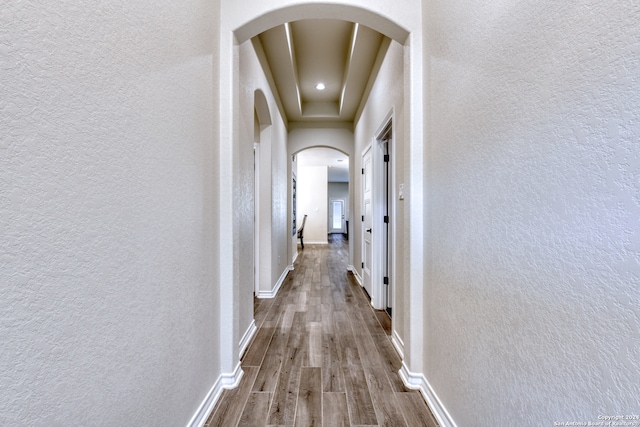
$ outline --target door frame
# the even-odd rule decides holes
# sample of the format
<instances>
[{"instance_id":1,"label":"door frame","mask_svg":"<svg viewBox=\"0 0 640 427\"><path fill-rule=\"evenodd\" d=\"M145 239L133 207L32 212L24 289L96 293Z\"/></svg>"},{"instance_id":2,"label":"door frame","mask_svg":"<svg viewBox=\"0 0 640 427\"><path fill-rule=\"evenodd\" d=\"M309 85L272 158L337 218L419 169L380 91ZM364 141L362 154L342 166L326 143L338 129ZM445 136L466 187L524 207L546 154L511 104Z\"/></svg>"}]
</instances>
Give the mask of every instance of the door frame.
<instances>
[{"instance_id":1,"label":"door frame","mask_svg":"<svg viewBox=\"0 0 640 427\"><path fill-rule=\"evenodd\" d=\"M361 258L362 264L361 275L362 281L361 285L369 295L373 304L374 283L373 268L375 256L373 222L375 216L374 191L374 175L375 171L374 166L374 144L369 143L363 150L361 156L362 176L360 188L361 208L361 249ZM372 231L370 235L371 256L368 264L365 262L367 258L366 254L367 250L366 248L367 224L365 220L365 188L367 181L365 170L365 157L370 154L371 174L371 202L371 225ZM367 283L367 274L367 270L369 283ZM368 284L370 289L366 289Z\"/></svg>"},{"instance_id":2,"label":"door frame","mask_svg":"<svg viewBox=\"0 0 640 427\"><path fill-rule=\"evenodd\" d=\"M260 291L260 223L259 225L260 217L260 144L254 141L254 296L258 296Z\"/></svg>"},{"instance_id":3,"label":"door frame","mask_svg":"<svg viewBox=\"0 0 640 427\"><path fill-rule=\"evenodd\" d=\"M372 210L373 214L372 223L372 261L371 272L372 288L371 303L374 309L385 310L388 305L395 308L395 276L396 244L395 240L396 230L395 177L395 145L392 140L395 134L394 123L394 110L392 109L385 118L376 132L371 144L373 169ZM384 220L386 203L385 194L384 138L389 131L393 135L388 147L390 156L389 166L389 175L388 214L390 218L388 226L388 244L385 240L384 233L380 232L385 228ZM389 285L391 290L389 297L391 301L387 302L384 265L386 261L388 268Z\"/></svg>"}]
</instances>

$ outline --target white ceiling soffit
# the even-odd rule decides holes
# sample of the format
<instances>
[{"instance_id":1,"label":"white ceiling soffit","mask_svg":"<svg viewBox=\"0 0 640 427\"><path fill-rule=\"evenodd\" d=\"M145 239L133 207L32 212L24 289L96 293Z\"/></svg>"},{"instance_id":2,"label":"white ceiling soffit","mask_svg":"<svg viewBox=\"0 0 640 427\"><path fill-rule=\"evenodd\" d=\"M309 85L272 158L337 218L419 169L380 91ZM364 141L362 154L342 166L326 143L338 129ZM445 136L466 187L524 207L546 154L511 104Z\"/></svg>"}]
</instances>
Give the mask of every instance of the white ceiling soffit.
<instances>
[{"instance_id":1,"label":"white ceiling soffit","mask_svg":"<svg viewBox=\"0 0 640 427\"><path fill-rule=\"evenodd\" d=\"M312 19L293 22L275 27L260 34L253 41L256 51L287 122L353 122L361 105L367 99L370 80L375 79L381 62L379 56L384 55L389 44L389 39L365 26L346 21L325 19ZM326 85L324 90L315 89L318 82Z\"/></svg>"}]
</instances>

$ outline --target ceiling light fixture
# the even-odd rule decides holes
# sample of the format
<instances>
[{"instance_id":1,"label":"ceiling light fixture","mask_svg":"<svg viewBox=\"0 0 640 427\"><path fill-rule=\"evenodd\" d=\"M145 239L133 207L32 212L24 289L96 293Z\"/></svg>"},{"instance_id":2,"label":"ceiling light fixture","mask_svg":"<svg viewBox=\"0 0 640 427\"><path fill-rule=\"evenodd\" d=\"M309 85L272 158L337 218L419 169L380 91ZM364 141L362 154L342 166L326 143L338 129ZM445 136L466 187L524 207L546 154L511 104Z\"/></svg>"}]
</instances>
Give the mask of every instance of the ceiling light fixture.
<instances>
[{"instance_id":1,"label":"ceiling light fixture","mask_svg":"<svg viewBox=\"0 0 640 427\"><path fill-rule=\"evenodd\" d=\"M326 87L324 83L318 83L315 87L316 89L320 91L325 90Z\"/></svg>"}]
</instances>

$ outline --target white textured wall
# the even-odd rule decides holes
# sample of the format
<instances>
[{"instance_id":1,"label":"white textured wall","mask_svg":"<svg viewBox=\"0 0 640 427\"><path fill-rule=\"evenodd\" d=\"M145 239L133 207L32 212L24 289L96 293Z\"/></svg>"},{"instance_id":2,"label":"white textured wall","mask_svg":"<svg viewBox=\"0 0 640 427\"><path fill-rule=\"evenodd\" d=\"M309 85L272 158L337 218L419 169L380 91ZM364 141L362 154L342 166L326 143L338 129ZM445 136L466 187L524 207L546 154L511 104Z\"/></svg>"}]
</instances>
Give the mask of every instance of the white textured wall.
<instances>
[{"instance_id":1,"label":"white textured wall","mask_svg":"<svg viewBox=\"0 0 640 427\"><path fill-rule=\"evenodd\" d=\"M261 291L270 292L274 289L278 280L289 266L288 247L288 227L287 131L251 42L245 42L239 48L240 82L240 126L239 167L235 175L236 217L238 226L241 231L240 246L239 280L241 292L240 305L240 333L244 334L253 319L253 300L252 296L254 285L252 257L247 254L253 254L254 206L254 156L253 152L254 132L253 122L256 90L262 91L268 103L271 125L262 130L260 141L260 173L261 177L260 210L260 241L262 258L259 264L263 274L261 278Z\"/></svg>"},{"instance_id":2,"label":"white textured wall","mask_svg":"<svg viewBox=\"0 0 640 427\"><path fill-rule=\"evenodd\" d=\"M354 146L354 134L349 124L342 126L336 124L336 127L329 127L309 128L291 123L288 138L289 153L292 155L300 152L306 149L316 147L326 147L335 149L349 156L351 162Z\"/></svg>"},{"instance_id":3,"label":"white textured wall","mask_svg":"<svg viewBox=\"0 0 640 427\"><path fill-rule=\"evenodd\" d=\"M427 314L424 362L427 378L459 426L550 426L555 421L597 421L598 415L621 415L638 413L640 390L640 43L640 6L639 2L557 1L518 1L482 2L426 0L429 49L431 125L428 141L428 203L430 220L424 259L430 267L424 303Z\"/></svg>"},{"instance_id":4,"label":"white textured wall","mask_svg":"<svg viewBox=\"0 0 640 427\"><path fill-rule=\"evenodd\" d=\"M391 42L379 72L375 83L372 87L369 98L355 127L354 171L359 172L362 168L362 156L366 147L369 146L391 111L394 111L394 139L390 150L394 157L396 184L409 183L408 171L405 167L406 145L404 94L405 73L404 62L404 47L396 42ZM396 232L396 262L391 284L395 287L396 297L396 304L393 308L393 332L402 340L406 339L406 326L409 322L408 287L409 279L405 264L409 249L406 242L411 233L408 227L409 222L405 215L405 201L390 199L392 205L395 204L395 215L391 214ZM355 194L352 212L354 220L350 240L354 246L354 264L359 272L362 261L362 229L361 225L362 205L362 175L355 172L352 186Z\"/></svg>"},{"instance_id":5,"label":"white textured wall","mask_svg":"<svg viewBox=\"0 0 640 427\"><path fill-rule=\"evenodd\" d=\"M0 310L0 425L186 425L220 373L217 344L218 338L217 282L214 278L217 255L215 155L212 64L215 56L216 3L191 1L114 1L96 4L77 2L48 3L29 1L5 3L0 14Z\"/></svg>"}]
</instances>

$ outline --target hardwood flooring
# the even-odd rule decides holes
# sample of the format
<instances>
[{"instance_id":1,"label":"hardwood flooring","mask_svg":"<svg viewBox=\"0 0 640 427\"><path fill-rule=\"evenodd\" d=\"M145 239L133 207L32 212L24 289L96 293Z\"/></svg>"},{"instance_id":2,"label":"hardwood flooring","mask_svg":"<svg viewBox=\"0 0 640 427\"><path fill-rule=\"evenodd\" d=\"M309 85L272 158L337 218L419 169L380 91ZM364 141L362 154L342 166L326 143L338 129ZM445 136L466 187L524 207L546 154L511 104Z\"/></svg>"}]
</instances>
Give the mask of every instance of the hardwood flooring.
<instances>
[{"instance_id":1,"label":"hardwood flooring","mask_svg":"<svg viewBox=\"0 0 640 427\"><path fill-rule=\"evenodd\" d=\"M332 235L329 245L306 245L296 261L295 270L290 272L275 299L255 299L255 319L258 330L242 361L243 377L238 387L224 392L206 423L206 427L255 426L336 426L419 426L434 427L438 425L419 392L406 389L398 374L402 362L390 341L391 321L385 312L372 310L367 294L347 271L348 249L343 235Z\"/></svg>"}]
</instances>

